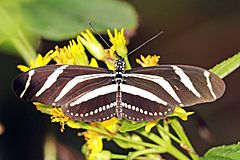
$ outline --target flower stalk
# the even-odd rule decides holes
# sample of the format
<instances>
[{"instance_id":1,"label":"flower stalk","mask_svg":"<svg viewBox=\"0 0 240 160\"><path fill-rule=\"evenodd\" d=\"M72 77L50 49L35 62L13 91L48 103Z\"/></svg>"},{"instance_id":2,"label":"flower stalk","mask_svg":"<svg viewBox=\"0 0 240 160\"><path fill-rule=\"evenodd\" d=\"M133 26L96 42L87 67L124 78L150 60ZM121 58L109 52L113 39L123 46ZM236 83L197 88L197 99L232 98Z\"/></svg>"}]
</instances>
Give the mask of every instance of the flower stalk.
<instances>
[{"instance_id":1,"label":"flower stalk","mask_svg":"<svg viewBox=\"0 0 240 160\"><path fill-rule=\"evenodd\" d=\"M188 160L189 158L182 153L177 149L170 143L167 142L169 141L166 141L160 137L155 134L151 132L149 133L144 132L146 131L140 131L139 134L142 134L140 135L144 136L160 146L161 146L166 149L166 153L167 152L176 158L182 160Z\"/></svg>"},{"instance_id":2,"label":"flower stalk","mask_svg":"<svg viewBox=\"0 0 240 160\"><path fill-rule=\"evenodd\" d=\"M184 143L187 146L188 150L187 150L189 154L193 160L198 160L199 158L190 142L187 137L184 131L182 126L181 125L177 120L178 119L173 118L175 119L172 119L170 124L174 130L181 140L183 145Z\"/></svg>"}]
</instances>

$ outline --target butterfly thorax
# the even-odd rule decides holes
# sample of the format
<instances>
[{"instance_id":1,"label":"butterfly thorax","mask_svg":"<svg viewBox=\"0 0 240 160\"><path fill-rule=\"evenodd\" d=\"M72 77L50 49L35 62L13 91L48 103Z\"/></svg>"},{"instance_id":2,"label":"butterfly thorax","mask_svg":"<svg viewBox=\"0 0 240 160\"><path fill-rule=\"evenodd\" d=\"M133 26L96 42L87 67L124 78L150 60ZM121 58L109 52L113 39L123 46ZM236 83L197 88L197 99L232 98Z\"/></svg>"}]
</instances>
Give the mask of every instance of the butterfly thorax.
<instances>
[{"instance_id":1,"label":"butterfly thorax","mask_svg":"<svg viewBox=\"0 0 240 160\"><path fill-rule=\"evenodd\" d=\"M115 72L114 70L115 75L114 80L116 84L120 84L123 83L124 77L123 78L124 71L125 63L123 59L118 59L115 64Z\"/></svg>"}]
</instances>

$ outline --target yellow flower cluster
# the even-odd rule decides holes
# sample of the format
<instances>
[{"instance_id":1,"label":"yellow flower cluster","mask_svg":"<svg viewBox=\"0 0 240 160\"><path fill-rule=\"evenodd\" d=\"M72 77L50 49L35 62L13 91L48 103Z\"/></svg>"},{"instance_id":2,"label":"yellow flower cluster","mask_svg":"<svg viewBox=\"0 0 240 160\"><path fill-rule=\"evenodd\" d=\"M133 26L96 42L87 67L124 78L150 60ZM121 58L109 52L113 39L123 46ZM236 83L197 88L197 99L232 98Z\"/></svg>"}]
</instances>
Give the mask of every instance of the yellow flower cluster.
<instances>
[{"instance_id":1,"label":"yellow flower cluster","mask_svg":"<svg viewBox=\"0 0 240 160\"><path fill-rule=\"evenodd\" d=\"M136 62L142 66L143 67L154 66L158 65L158 64L160 57L161 56L152 55L154 56L149 55L145 57L141 55L141 61L140 59L136 59Z\"/></svg>"},{"instance_id":2,"label":"yellow flower cluster","mask_svg":"<svg viewBox=\"0 0 240 160\"><path fill-rule=\"evenodd\" d=\"M84 132L82 133L84 136L86 141L87 141L86 145L87 143L87 147L90 151L90 153L97 153L101 152L103 147L103 143L102 141L103 135L102 137L99 133L92 131L88 131L90 130Z\"/></svg>"},{"instance_id":3,"label":"yellow flower cluster","mask_svg":"<svg viewBox=\"0 0 240 160\"><path fill-rule=\"evenodd\" d=\"M54 57L53 50L49 51L44 57L40 54L38 54L36 59L34 60L35 59L30 60L29 66L22 65L18 65L17 68L24 72L25 72L33 68L35 68L47 65L52 59Z\"/></svg>"},{"instance_id":4,"label":"yellow flower cluster","mask_svg":"<svg viewBox=\"0 0 240 160\"><path fill-rule=\"evenodd\" d=\"M52 115L51 118L52 119L51 122L59 122L61 126L61 130L59 131L63 132L65 128L64 129L64 125L68 122L70 118L63 113L61 108L53 108L50 113Z\"/></svg>"},{"instance_id":5,"label":"yellow flower cluster","mask_svg":"<svg viewBox=\"0 0 240 160\"><path fill-rule=\"evenodd\" d=\"M86 153L85 153L89 160L94 160L95 156L96 157L102 156L106 154L104 150L103 152L103 144L102 139L108 137L106 137L100 133L99 133L95 131L88 130L86 131L81 133L85 138L86 142L87 140L86 147ZM118 130L119 126L118 122L119 123L118 119L115 117L114 117L109 120L108 120L101 122L93 122L89 124L94 127L103 128L107 131L112 134L115 134Z\"/></svg>"},{"instance_id":6,"label":"yellow flower cluster","mask_svg":"<svg viewBox=\"0 0 240 160\"><path fill-rule=\"evenodd\" d=\"M126 40L124 34L124 29L121 29L121 30L119 33L115 27L114 32L114 37L112 34L110 30L107 30L108 35L110 39L109 38L110 42L114 45L111 48L112 50L117 52L121 57L125 57L127 55L128 51L126 45Z\"/></svg>"}]
</instances>

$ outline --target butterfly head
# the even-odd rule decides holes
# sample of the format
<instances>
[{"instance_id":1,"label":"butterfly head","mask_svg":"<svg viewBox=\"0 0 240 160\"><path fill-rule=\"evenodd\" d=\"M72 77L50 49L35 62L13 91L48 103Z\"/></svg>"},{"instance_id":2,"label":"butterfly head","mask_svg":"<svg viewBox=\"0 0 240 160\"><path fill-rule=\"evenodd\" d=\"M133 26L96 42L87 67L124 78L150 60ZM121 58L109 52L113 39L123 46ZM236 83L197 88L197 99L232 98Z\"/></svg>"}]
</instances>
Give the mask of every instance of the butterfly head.
<instances>
[{"instance_id":1,"label":"butterfly head","mask_svg":"<svg viewBox=\"0 0 240 160\"><path fill-rule=\"evenodd\" d=\"M125 61L121 58L120 57L117 61L116 59L115 65L116 71L119 71L120 72L124 70L125 65Z\"/></svg>"}]
</instances>

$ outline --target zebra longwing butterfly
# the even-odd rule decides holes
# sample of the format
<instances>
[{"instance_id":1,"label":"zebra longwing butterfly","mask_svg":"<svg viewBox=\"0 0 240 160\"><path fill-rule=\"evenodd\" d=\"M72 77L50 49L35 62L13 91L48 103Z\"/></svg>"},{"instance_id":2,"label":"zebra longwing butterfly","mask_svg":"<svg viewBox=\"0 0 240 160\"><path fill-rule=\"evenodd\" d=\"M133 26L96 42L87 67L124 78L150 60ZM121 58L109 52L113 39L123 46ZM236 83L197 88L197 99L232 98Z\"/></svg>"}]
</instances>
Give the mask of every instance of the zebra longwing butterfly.
<instances>
[{"instance_id":1,"label":"zebra longwing butterfly","mask_svg":"<svg viewBox=\"0 0 240 160\"><path fill-rule=\"evenodd\" d=\"M115 116L120 119L124 118L135 121L150 121L164 118L173 112L176 106L184 107L202 103L214 101L223 95L225 88L224 81L214 74L204 69L192 66L182 65L163 65L148 67L135 68L131 70L124 70L125 61L120 57L116 62L116 70L112 71L108 69L74 65L49 65L33 69L18 76L13 83L13 89L17 96L24 100L33 102L39 102L48 105L61 107L64 113L73 119L87 122L98 121L103 121Z\"/></svg>"}]
</instances>

